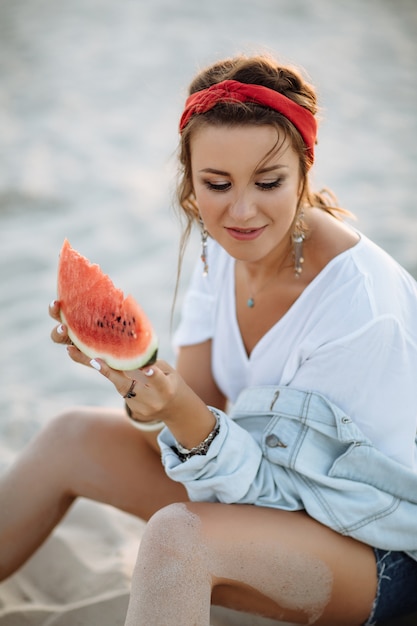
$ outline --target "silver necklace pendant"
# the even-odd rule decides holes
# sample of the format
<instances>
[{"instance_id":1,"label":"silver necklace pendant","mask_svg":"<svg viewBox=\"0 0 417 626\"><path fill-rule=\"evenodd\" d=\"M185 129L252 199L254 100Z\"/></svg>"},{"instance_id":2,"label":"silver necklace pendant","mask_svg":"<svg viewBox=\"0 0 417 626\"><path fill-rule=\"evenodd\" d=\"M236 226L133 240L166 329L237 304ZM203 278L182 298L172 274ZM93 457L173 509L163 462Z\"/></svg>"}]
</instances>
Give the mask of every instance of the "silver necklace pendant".
<instances>
[{"instance_id":1,"label":"silver necklace pendant","mask_svg":"<svg viewBox=\"0 0 417 626\"><path fill-rule=\"evenodd\" d=\"M249 308L253 308L255 305L255 303L253 297L249 297L247 301L247 305Z\"/></svg>"}]
</instances>

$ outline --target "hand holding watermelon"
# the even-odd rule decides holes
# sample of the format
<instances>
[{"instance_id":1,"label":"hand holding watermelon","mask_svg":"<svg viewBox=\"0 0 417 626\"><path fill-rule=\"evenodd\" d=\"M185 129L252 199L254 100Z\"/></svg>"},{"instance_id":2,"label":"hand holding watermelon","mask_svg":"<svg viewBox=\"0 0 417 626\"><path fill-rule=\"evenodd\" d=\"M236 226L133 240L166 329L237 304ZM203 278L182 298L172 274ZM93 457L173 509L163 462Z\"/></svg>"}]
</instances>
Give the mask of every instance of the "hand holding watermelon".
<instances>
[{"instance_id":1,"label":"hand holding watermelon","mask_svg":"<svg viewBox=\"0 0 417 626\"><path fill-rule=\"evenodd\" d=\"M100 268L97 264L93 264L71 247L66 239L61 250L58 271L58 293L59 307L56 302L51 309L51 315L57 319L58 313L63 325L54 331L52 338L59 343L67 343L67 336L80 351L91 358L100 357L111 367L118 370L131 370L143 367L156 359L158 344L158 340L150 322L141 308L131 296L124 297L123 292L115 287L111 280Z\"/></svg>"},{"instance_id":2,"label":"hand holding watermelon","mask_svg":"<svg viewBox=\"0 0 417 626\"><path fill-rule=\"evenodd\" d=\"M121 396L128 399L129 413L133 420L142 424L149 422L165 423L177 440L187 447L192 448L204 441L208 434L212 432L216 422L212 412L201 399L186 383L176 370L164 361L159 360L150 367L132 372L123 372L111 368L103 361L96 359L91 360L73 346L69 346L68 350L72 358L76 361L93 367L112 382ZM134 388L133 397L126 395Z\"/></svg>"},{"instance_id":3,"label":"hand holding watermelon","mask_svg":"<svg viewBox=\"0 0 417 626\"><path fill-rule=\"evenodd\" d=\"M92 359L84 353L73 343L68 334L66 326L61 323L61 315L59 301L55 300L50 304L49 311L52 318L60 323L52 330L51 337L54 342L68 346L68 353L73 361L96 369L113 383L120 395L124 398L129 398L129 404L132 400L127 394L132 387L132 382L135 382L134 402L135 406L134 411L129 407L131 413L138 415L137 420L145 422L155 420L154 413L160 411L174 389L172 385L172 378L164 380L164 377L177 372L165 362L150 361L141 369L122 371L111 368L104 361L94 358ZM148 393L151 389L148 379L156 374L155 381L160 381L159 385L153 385L152 393ZM147 391L145 395L139 393L136 399L138 390Z\"/></svg>"},{"instance_id":4,"label":"hand holding watermelon","mask_svg":"<svg viewBox=\"0 0 417 626\"><path fill-rule=\"evenodd\" d=\"M140 421L164 420L175 435L186 445L200 442L213 427L213 416L205 404L191 389L177 372L163 360L155 364L157 349L157 338L149 321L140 307L131 296L124 298L123 292L115 287L108 276L103 273L98 265L93 265L70 246L66 239L61 250L58 272L58 300L50 306L50 314L61 323L52 332L52 339L58 343L74 343L68 347L69 354L74 361L93 367L112 382L121 396L125 398L135 380L135 394L129 398L129 406L134 418ZM155 363L151 369L146 367Z\"/></svg>"}]
</instances>

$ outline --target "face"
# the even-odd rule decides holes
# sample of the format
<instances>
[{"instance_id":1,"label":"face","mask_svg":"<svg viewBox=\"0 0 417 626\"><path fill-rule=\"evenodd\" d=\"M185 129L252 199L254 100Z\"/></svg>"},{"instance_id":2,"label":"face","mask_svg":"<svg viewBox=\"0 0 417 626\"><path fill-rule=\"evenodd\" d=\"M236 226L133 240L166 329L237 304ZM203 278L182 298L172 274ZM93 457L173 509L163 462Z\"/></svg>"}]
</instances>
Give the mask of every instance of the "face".
<instances>
[{"instance_id":1,"label":"face","mask_svg":"<svg viewBox=\"0 0 417 626\"><path fill-rule=\"evenodd\" d=\"M227 127L205 126L195 132L191 140L191 159L193 187L199 212L208 232L232 256L240 260L253 263L280 258L288 249L291 229L295 218L300 192L300 177L299 158L287 139L266 160L265 155L277 144L277 130L271 126L249 126Z\"/></svg>"}]
</instances>

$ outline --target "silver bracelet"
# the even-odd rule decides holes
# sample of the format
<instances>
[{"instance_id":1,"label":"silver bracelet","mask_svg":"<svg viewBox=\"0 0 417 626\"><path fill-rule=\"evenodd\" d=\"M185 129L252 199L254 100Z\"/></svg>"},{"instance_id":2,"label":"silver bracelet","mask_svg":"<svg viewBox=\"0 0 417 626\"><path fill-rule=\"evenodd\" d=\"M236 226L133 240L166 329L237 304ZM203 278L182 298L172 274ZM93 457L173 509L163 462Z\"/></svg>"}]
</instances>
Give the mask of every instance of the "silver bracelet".
<instances>
[{"instance_id":1,"label":"silver bracelet","mask_svg":"<svg viewBox=\"0 0 417 626\"><path fill-rule=\"evenodd\" d=\"M183 462L187 460L193 456L200 455L206 455L212 442L218 434L220 430L220 424L219 415L215 409L208 407L211 412L215 416L216 420L215 426L205 439L196 446L190 449L186 448L181 444L177 441L175 446L172 446L173 451L178 455L179 459Z\"/></svg>"},{"instance_id":2,"label":"silver bracelet","mask_svg":"<svg viewBox=\"0 0 417 626\"><path fill-rule=\"evenodd\" d=\"M125 408L130 422L135 428L144 432L154 432L162 430L166 424L162 421L158 420L148 422L144 422L137 420L133 418L132 413L129 406L125 402Z\"/></svg>"}]
</instances>

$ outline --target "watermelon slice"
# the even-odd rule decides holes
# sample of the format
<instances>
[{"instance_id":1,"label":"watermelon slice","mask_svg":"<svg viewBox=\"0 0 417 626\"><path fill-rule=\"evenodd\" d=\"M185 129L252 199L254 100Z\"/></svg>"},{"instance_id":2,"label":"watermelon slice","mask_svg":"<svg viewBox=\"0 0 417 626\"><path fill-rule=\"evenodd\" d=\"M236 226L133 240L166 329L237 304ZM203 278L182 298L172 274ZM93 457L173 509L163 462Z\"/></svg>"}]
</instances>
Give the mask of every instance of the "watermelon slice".
<instances>
[{"instance_id":1,"label":"watermelon slice","mask_svg":"<svg viewBox=\"0 0 417 626\"><path fill-rule=\"evenodd\" d=\"M83 353L92 358L101 358L111 367L118 370L130 370L142 367L155 361L157 356L158 340L150 322L141 308L130 294L125 299L123 292L115 287L110 278L103 273L98 264L92 264L72 247L65 238L60 254L58 273L58 296L62 323L66 325L70 339Z\"/></svg>"}]
</instances>

